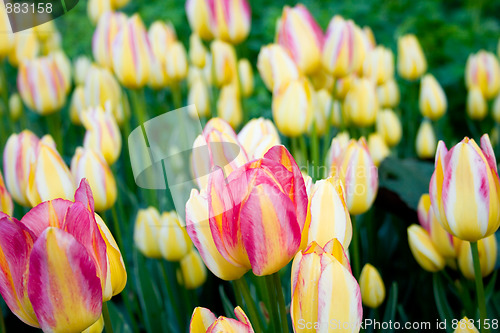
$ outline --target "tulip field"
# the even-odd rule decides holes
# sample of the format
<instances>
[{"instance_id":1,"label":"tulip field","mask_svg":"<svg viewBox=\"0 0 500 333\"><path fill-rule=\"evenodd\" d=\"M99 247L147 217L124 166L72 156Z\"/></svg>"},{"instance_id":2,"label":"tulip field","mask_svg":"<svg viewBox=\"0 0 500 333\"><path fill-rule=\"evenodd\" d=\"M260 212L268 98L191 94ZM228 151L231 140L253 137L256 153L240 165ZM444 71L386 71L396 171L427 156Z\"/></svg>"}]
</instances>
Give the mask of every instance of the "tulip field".
<instances>
[{"instance_id":1,"label":"tulip field","mask_svg":"<svg viewBox=\"0 0 500 333\"><path fill-rule=\"evenodd\" d=\"M0 0L0 332L149 332L201 333L378 332L500 332L500 230L500 17L499 1L378 1L150 0L98 0L24 1Z\"/></svg>"}]
</instances>

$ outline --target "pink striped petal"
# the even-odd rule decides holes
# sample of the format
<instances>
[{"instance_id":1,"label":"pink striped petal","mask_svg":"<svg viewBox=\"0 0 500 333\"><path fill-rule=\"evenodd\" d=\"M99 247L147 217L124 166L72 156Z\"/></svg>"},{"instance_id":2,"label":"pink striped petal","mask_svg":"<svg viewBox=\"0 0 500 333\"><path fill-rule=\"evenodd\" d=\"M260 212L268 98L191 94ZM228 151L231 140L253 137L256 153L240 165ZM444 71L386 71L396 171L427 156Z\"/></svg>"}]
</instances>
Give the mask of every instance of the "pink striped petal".
<instances>
[{"instance_id":1,"label":"pink striped petal","mask_svg":"<svg viewBox=\"0 0 500 333\"><path fill-rule=\"evenodd\" d=\"M480 138L481 148L485 157L486 158L491 169L498 173L497 168L496 160L493 148L490 141L488 134L485 134Z\"/></svg>"},{"instance_id":2,"label":"pink striped petal","mask_svg":"<svg viewBox=\"0 0 500 333\"><path fill-rule=\"evenodd\" d=\"M86 178L82 179L78 188L75 193L75 202L80 202L84 204L88 209L89 211L94 212L94 201L92 191L88 182Z\"/></svg>"},{"instance_id":3,"label":"pink striped petal","mask_svg":"<svg viewBox=\"0 0 500 333\"><path fill-rule=\"evenodd\" d=\"M196 307L193 312L190 323L190 328L189 333L206 333L208 328L218 319L216 317L209 309L201 307Z\"/></svg>"},{"instance_id":4,"label":"pink striped petal","mask_svg":"<svg viewBox=\"0 0 500 333\"><path fill-rule=\"evenodd\" d=\"M64 219L68 209L73 203L70 201L62 199L55 199L49 201L43 202L33 208L21 219L21 223L33 232L34 236L38 237L46 228L51 227L61 228L64 222Z\"/></svg>"}]
</instances>

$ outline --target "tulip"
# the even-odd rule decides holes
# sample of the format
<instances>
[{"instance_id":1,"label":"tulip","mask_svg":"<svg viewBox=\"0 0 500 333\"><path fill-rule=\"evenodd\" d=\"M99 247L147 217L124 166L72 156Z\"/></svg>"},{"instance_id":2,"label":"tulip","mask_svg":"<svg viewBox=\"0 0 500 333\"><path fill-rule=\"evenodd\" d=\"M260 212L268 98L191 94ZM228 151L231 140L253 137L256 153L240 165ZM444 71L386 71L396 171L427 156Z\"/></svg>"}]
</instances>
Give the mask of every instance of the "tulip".
<instances>
[{"instance_id":1,"label":"tulip","mask_svg":"<svg viewBox=\"0 0 500 333\"><path fill-rule=\"evenodd\" d=\"M253 72L252 67L248 59L240 59L238 62L238 67L239 79L241 91L243 97L249 97L253 93L254 85Z\"/></svg>"},{"instance_id":2,"label":"tulip","mask_svg":"<svg viewBox=\"0 0 500 333\"><path fill-rule=\"evenodd\" d=\"M461 244L461 242L458 238L454 237L447 232L439 223L432 207L430 207L429 214L429 227L428 232L435 247L445 259L455 259L457 256L458 250Z\"/></svg>"},{"instance_id":3,"label":"tulip","mask_svg":"<svg viewBox=\"0 0 500 333\"><path fill-rule=\"evenodd\" d=\"M400 141L402 137L402 127L401 122L397 115L391 109L385 109L378 112L376 123L376 129L377 133L381 136L386 144L390 147L396 146Z\"/></svg>"},{"instance_id":4,"label":"tulip","mask_svg":"<svg viewBox=\"0 0 500 333\"><path fill-rule=\"evenodd\" d=\"M435 121L441 118L445 114L447 107L447 101L446 96L442 88L439 84L437 80L430 74L425 74L421 81L419 103L420 111L423 116Z\"/></svg>"},{"instance_id":5,"label":"tulip","mask_svg":"<svg viewBox=\"0 0 500 333\"><path fill-rule=\"evenodd\" d=\"M142 88L149 80L151 73L150 63L153 56L147 32L143 23L138 14L135 14L123 25L114 38L112 46L112 60L113 70L119 80L125 87L133 89Z\"/></svg>"},{"instance_id":6,"label":"tulip","mask_svg":"<svg viewBox=\"0 0 500 333\"><path fill-rule=\"evenodd\" d=\"M177 212L173 211L171 212L164 212L161 216L161 229L158 234L158 242L163 258L168 261L179 261L189 254L192 248L192 243L185 229L181 225Z\"/></svg>"},{"instance_id":7,"label":"tulip","mask_svg":"<svg viewBox=\"0 0 500 333\"><path fill-rule=\"evenodd\" d=\"M331 117L331 113L333 105L333 101L330 93L325 90L322 90L315 92L313 100L314 109L314 124L317 135L321 136L325 134L329 125L329 121ZM312 130L312 123L309 131L310 133Z\"/></svg>"},{"instance_id":8,"label":"tulip","mask_svg":"<svg viewBox=\"0 0 500 333\"><path fill-rule=\"evenodd\" d=\"M390 156L390 152L389 148L381 135L376 133L369 134L367 143L369 151L373 161L374 165L378 167L386 157Z\"/></svg>"},{"instance_id":9,"label":"tulip","mask_svg":"<svg viewBox=\"0 0 500 333\"><path fill-rule=\"evenodd\" d=\"M313 104L312 97L313 91L310 82L304 78L290 81L284 84L274 93L272 105L273 117L275 123L280 132L286 136L295 137L305 133L309 127L313 119Z\"/></svg>"},{"instance_id":10,"label":"tulip","mask_svg":"<svg viewBox=\"0 0 500 333\"><path fill-rule=\"evenodd\" d=\"M11 49L11 53L9 55L9 61L12 66L16 67L20 65L23 61L34 60L40 53L40 49L41 47L36 34L33 29L29 29L22 32L14 34L14 45Z\"/></svg>"},{"instance_id":11,"label":"tulip","mask_svg":"<svg viewBox=\"0 0 500 333\"><path fill-rule=\"evenodd\" d=\"M239 89L235 83L228 85L224 86L221 90L219 98L217 102L217 115L221 118L228 122L233 128L237 128L241 124L243 116L243 111L241 105L241 100L239 94Z\"/></svg>"},{"instance_id":12,"label":"tulip","mask_svg":"<svg viewBox=\"0 0 500 333\"><path fill-rule=\"evenodd\" d=\"M421 196L417 207L417 211L418 219L420 224L425 230L429 231L430 229L429 210L430 212L431 204L430 195L427 193Z\"/></svg>"},{"instance_id":13,"label":"tulip","mask_svg":"<svg viewBox=\"0 0 500 333\"><path fill-rule=\"evenodd\" d=\"M427 231L420 226L413 223L407 230L410 249L415 259L422 268L430 272L436 272L442 270L445 265L445 261L443 257L435 247Z\"/></svg>"},{"instance_id":14,"label":"tulip","mask_svg":"<svg viewBox=\"0 0 500 333\"><path fill-rule=\"evenodd\" d=\"M127 18L125 14L118 12L106 12L100 17L95 30L92 41L92 50L94 58L99 65L111 70L113 67L112 44L118 32L127 22Z\"/></svg>"},{"instance_id":15,"label":"tulip","mask_svg":"<svg viewBox=\"0 0 500 333\"><path fill-rule=\"evenodd\" d=\"M189 24L193 32L200 36L203 40L209 40L213 39L214 35L212 31L212 25L214 19L212 11L212 5L214 4L207 0L187 0L186 2L185 9Z\"/></svg>"},{"instance_id":16,"label":"tulip","mask_svg":"<svg viewBox=\"0 0 500 333\"><path fill-rule=\"evenodd\" d=\"M300 323L320 324L317 331L332 332L336 331L336 327L332 327L330 323L337 323L341 329L344 323L349 323L349 329L345 329L346 332L359 332L362 320L362 303L359 286L352 274L348 260L340 242L334 238L323 248L314 242L309 245L304 251L298 252L293 261L291 279L291 302L290 313L295 333L312 331Z\"/></svg>"},{"instance_id":17,"label":"tulip","mask_svg":"<svg viewBox=\"0 0 500 333\"><path fill-rule=\"evenodd\" d=\"M392 51L382 46L378 46L367 54L363 64L363 76L369 79L377 85L381 85L394 78L394 57Z\"/></svg>"},{"instance_id":18,"label":"tulip","mask_svg":"<svg viewBox=\"0 0 500 333\"><path fill-rule=\"evenodd\" d=\"M374 201L377 193L378 185L378 173L370 155L365 139L363 137L358 141L351 139L350 141L340 138L334 138L331 145L329 158L331 162L331 176L339 177L345 186L346 194L346 201L349 212L354 215L362 214L370 208Z\"/></svg>"},{"instance_id":19,"label":"tulip","mask_svg":"<svg viewBox=\"0 0 500 333\"><path fill-rule=\"evenodd\" d=\"M105 112L99 107L89 110L82 115L82 123L87 131L84 138L84 148L91 149L101 154L104 158L108 165L112 165L118 158L121 152L122 138L117 124L109 109L109 107Z\"/></svg>"},{"instance_id":20,"label":"tulip","mask_svg":"<svg viewBox=\"0 0 500 333\"><path fill-rule=\"evenodd\" d=\"M251 10L250 5L247 0L234 0L230 1L224 0L215 0L212 5L213 7L213 23L212 30L216 38L233 44L238 44L246 39L250 31L251 21Z\"/></svg>"},{"instance_id":21,"label":"tulip","mask_svg":"<svg viewBox=\"0 0 500 333\"><path fill-rule=\"evenodd\" d=\"M55 51L63 51L62 42L62 36L59 31L55 31L49 34L48 33L48 38L40 44L40 54L45 55L49 55ZM51 22L53 21L48 21Z\"/></svg>"},{"instance_id":22,"label":"tulip","mask_svg":"<svg viewBox=\"0 0 500 333\"><path fill-rule=\"evenodd\" d=\"M184 256L180 262L180 271L178 272L180 283L182 285L188 290L197 288L203 285L207 278L206 268L199 254L195 249L191 249L191 250L188 254Z\"/></svg>"},{"instance_id":23,"label":"tulip","mask_svg":"<svg viewBox=\"0 0 500 333\"><path fill-rule=\"evenodd\" d=\"M398 39L398 60L397 64L398 74L403 78L407 80L415 80L421 77L427 71L427 64L426 59L419 42L416 36L412 34L407 34Z\"/></svg>"},{"instance_id":24,"label":"tulip","mask_svg":"<svg viewBox=\"0 0 500 333\"><path fill-rule=\"evenodd\" d=\"M10 25L8 16L6 11L3 5L0 9L0 31L2 32L0 35L0 59L2 59L10 54L15 42L15 38Z\"/></svg>"},{"instance_id":25,"label":"tulip","mask_svg":"<svg viewBox=\"0 0 500 333\"><path fill-rule=\"evenodd\" d=\"M428 159L433 158L436 150L436 139L435 135L434 130L430 121L426 119L424 119L421 124L417 132L416 141L416 148L417 156L422 159Z\"/></svg>"},{"instance_id":26,"label":"tulip","mask_svg":"<svg viewBox=\"0 0 500 333\"><path fill-rule=\"evenodd\" d=\"M87 74L89 71L92 64L91 60L86 56L79 56L74 63L73 68L73 73L74 79L76 86L84 85Z\"/></svg>"},{"instance_id":27,"label":"tulip","mask_svg":"<svg viewBox=\"0 0 500 333\"><path fill-rule=\"evenodd\" d=\"M186 78L188 69L187 56L186 51L182 43L177 41L172 44L167 53L165 57L166 74L169 79L175 82L178 82Z\"/></svg>"},{"instance_id":28,"label":"tulip","mask_svg":"<svg viewBox=\"0 0 500 333\"><path fill-rule=\"evenodd\" d=\"M175 28L171 22L156 21L153 22L148 31L148 37L150 41L153 54L158 58L163 66L165 66L165 57L174 43L177 41L177 37L176 33Z\"/></svg>"},{"instance_id":29,"label":"tulip","mask_svg":"<svg viewBox=\"0 0 500 333\"><path fill-rule=\"evenodd\" d=\"M199 333L222 332L230 332L253 333L254 331L250 322L250 321L242 309L239 306L234 309L234 312L236 319L228 318L221 316L218 318L208 309L201 307L196 307L191 318L189 330L190 333Z\"/></svg>"},{"instance_id":30,"label":"tulip","mask_svg":"<svg viewBox=\"0 0 500 333\"><path fill-rule=\"evenodd\" d=\"M93 193L95 202L95 209L101 212L110 208L116 203L117 193L117 189L115 179L111 170L106 162L100 153L90 149L84 149L78 146L71 162L71 171L75 180L75 183L79 183L84 177L88 181Z\"/></svg>"},{"instance_id":31,"label":"tulip","mask_svg":"<svg viewBox=\"0 0 500 333\"><path fill-rule=\"evenodd\" d=\"M166 70L162 65L162 63L153 53L152 57L150 67L151 65L151 71L149 79L148 86L155 90L159 90L163 89L169 85L169 79L167 75Z\"/></svg>"},{"instance_id":32,"label":"tulip","mask_svg":"<svg viewBox=\"0 0 500 333\"><path fill-rule=\"evenodd\" d=\"M500 94L495 98L492 109L492 114L493 118L496 123L500 123Z\"/></svg>"},{"instance_id":33,"label":"tulip","mask_svg":"<svg viewBox=\"0 0 500 333\"><path fill-rule=\"evenodd\" d=\"M102 333L104 329L104 320L102 315L101 313L101 317L96 322L86 329L87 330L82 331L82 333Z\"/></svg>"},{"instance_id":34,"label":"tulip","mask_svg":"<svg viewBox=\"0 0 500 333\"><path fill-rule=\"evenodd\" d=\"M53 52L49 55L53 60L61 75L63 84L66 94L70 91L72 79L71 78L71 63L69 59L65 53L61 49Z\"/></svg>"},{"instance_id":35,"label":"tulip","mask_svg":"<svg viewBox=\"0 0 500 333\"><path fill-rule=\"evenodd\" d=\"M139 210L136 218L134 230L134 242L136 246L143 255L150 258L161 258L162 254L158 240L158 233L161 229L161 220L160 215L157 209L153 207Z\"/></svg>"},{"instance_id":36,"label":"tulip","mask_svg":"<svg viewBox=\"0 0 500 333\"><path fill-rule=\"evenodd\" d=\"M194 104L196 106L197 114L196 116L205 117L209 117L211 112L210 107L210 97L207 85L204 83L203 79L199 78L191 86L189 90L188 97L188 105Z\"/></svg>"},{"instance_id":37,"label":"tulip","mask_svg":"<svg viewBox=\"0 0 500 333\"><path fill-rule=\"evenodd\" d=\"M356 77L354 74L346 76L345 77L336 79L334 87L334 94L336 98L340 100L344 100L352 85L356 78Z\"/></svg>"},{"instance_id":38,"label":"tulip","mask_svg":"<svg viewBox=\"0 0 500 333\"><path fill-rule=\"evenodd\" d=\"M321 54L323 46L323 32L318 24L305 6L299 4L292 8L285 5L281 19L278 21L276 39L278 43L288 50L301 72L305 74L310 74L316 72L321 66Z\"/></svg>"},{"instance_id":39,"label":"tulip","mask_svg":"<svg viewBox=\"0 0 500 333\"><path fill-rule=\"evenodd\" d=\"M214 83L218 88L231 83L235 80L237 73L237 65L236 54L233 46L225 42L218 40L216 40L211 43L212 60L213 62Z\"/></svg>"},{"instance_id":40,"label":"tulip","mask_svg":"<svg viewBox=\"0 0 500 333\"><path fill-rule=\"evenodd\" d=\"M369 26L364 26L363 29L362 28L365 44L367 45L366 49L369 51L370 51L376 47L376 40L374 34L372 30Z\"/></svg>"},{"instance_id":41,"label":"tulip","mask_svg":"<svg viewBox=\"0 0 500 333\"><path fill-rule=\"evenodd\" d=\"M391 79L384 84L376 88L377 96L381 107L392 108L396 108L399 103L400 99L400 95L398 85L394 79Z\"/></svg>"},{"instance_id":42,"label":"tulip","mask_svg":"<svg viewBox=\"0 0 500 333\"><path fill-rule=\"evenodd\" d=\"M457 327L454 331L453 333L479 333L479 332L474 325L474 321L470 321L467 317L464 317L464 318L460 320L461 321L457 323Z\"/></svg>"},{"instance_id":43,"label":"tulip","mask_svg":"<svg viewBox=\"0 0 500 333\"><path fill-rule=\"evenodd\" d=\"M499 228L500 222L499 192L500 188L495 157L488 135L484 134L481 139L481 149L473 139L465 138L448 151L444 143L440 141L437 149L435 169L430 183L429 190L433 209L440 224L451 234L457 238L471 242L475 242L491 235Z\"/></svg>"},{"instance_id":44,"label":"tulip","mask_svg":"<svg viewBox=\"0 0 500 333\"><path fill-rule=\"evenodd\" d=\"M323 67L337 78L342 78L356 71L362 65L364 56L361 51L364 50L362 43L363 43L362 33L358 29L352 20L345 20L340 15L336 15L330 21L326 32L322 57L322 61Z\"/></svg>"},{"instance_id":45,"label":"tulip","mask_svg":"<svg viewBox=\"0 0 500 333\"><path fill-rule=\"evenodd\" d=\"M8 103L9 107L10 115L11 120L14 122L18 121L21 117L23 113L23 106L22 101L19 94L15 93L10 95Z\"/></svg>"},{"instance_id":46,"label":"tulip","mask_svg":"<svg viewBox=\"0 0 500 333\"><path fill-rule=\"evenodd\" d=\"M54 21L48 21L44 23L33 27L33 30L37 35L38 40L43 43L48 42L46 41L50 39L51 35L58 33L58 31Z\"/></svg>"},{"instance_id":47,"label":"tulip","mask_svg":"<svg viewBox=\"0 0 500 333\"><path fill-rule=\"evenodd\" d=\"M465 77L466 85L469 90L473 89L474 87L478 87L486 99L490 99L496 96L500 91L500 65L494 54L482 50L477 53L469 56L466 66L465 73Z\"/></svg>"},{"instance_id":48,"label":"tulip","mask_svg":"<svg viewBox=\"0 0 500 333\"><path fill-rule=\"evenodd\" d=\"M12 215L14 207L13 204L11 195L10 195L5 186L3 177L1 171L0 174L0 212L8 215Z\"/></svg>"},{"instance_id":49,"label":"tulip","mask_svg":"<svg viewBox=\"0 0 500 333\"><path fill-rule=\"evenodd\" d=\"M271 44L261 48L258 58L257 67L260 75L266 86L270 91L274 91L290 81L295 80L299 78L299 71L297 66L286 50L280 44Z\"/></svg>"},{"instance_id":50,"label":"tulip","mask_svg":"<svg viewBox=\"0 0 500 333\"><path fill-rule=\"evenodd\" d=\"M373 125L376 119L377 113L379 107L374 85L368 79L356 79L346 95L344 106L346 108L346 112L349 116L350 122L356 126L365 127Z\"/></svg>"},{"instance_id":51,"label":"tulip","mask_svg":"<svg viewBox=\"0 0 500 333\"><path fill-rule=\"evenodd\" d=\"M28 107L41 115L47 115L55 112L62 108L66 101L66 93L67 87L63 77L63 73L52 57L45 57L32 60L23 61L20 66L17 79L20 96Z\"/></svg>"},{"instance_id":52,"label":"tulip","mask_svg":"<svg viewBox=\"0 0 500 333\"><path fill-rule=\"evenodd\" d=\"M467 100L467 114L470 119L479 121L484 119L487 115L488 107L487 103L481 91L478 87L474 87L468 91Z\"/></svg>"},{"instance_id":53,"label":"tulip","mask_svg":"<svg viewBox=\"0 0 500 333\"><path fill-rule=\"evenodd\" d=\"M495 266L497 259L497 241L494 234L478 241L479 260L481 276L485 277L491 274L495 268ZM467 279L474 280L475 274L471 249L469 242L461 242L460 249L459 247L458 263L459 268L462 273Z\"/></svg>"},{"instance_id":54,"label":"tulip","mask_svg":"<svg viewBox=\"0 0 500 333\"><path fill-rule=\"evenodd\" d=\"M85 94L84 87L82 86L77 86L73 92L71 99L69 112L70 114L70 119L73 124L77 125L81 125L81 116L85 108Z\"/></svg>"},{"instance_id":55,"label":"tulip","mask_svg":"<svg viewBox=\"0 0 500 333\"><path fill-rule=\"evenodd\" d=\"M384 283L378 271L375 267L370 264L366 264L362 269L359 281L360 288L362 299L363 304L373 309L377 308L381 305L385 298L385 288Z\"/></svg>"},{"instance_id":56,"label":"tulip","mask_svg":"<svg viewBox=\"0 0 500 333\"><path fill-rule=\"evenodd\" d=\"M199 36L195 33L194 33L190 35L189 52L189 58L192 64L196 66L197 67L202 68L204 67L206 62L207 52L208 52L203 44L203 43Z\"/></svg>"},{"instance_id":57,"label":"tulip","mask_svg":"<svg viewBox=\"0 0 500 333\"><path fill-rule=\"evenodd\" d=\"M91 22L95 25L97 23L99 19L103 14L112 10L111 0L89 0L87 6L87 13Z\"/></svg>"},{"instance_id":58,"label":"tulip","mask_svg":"<svg viewBox=\"0 0 500 333\"><path fill-rule=\"evenodd\" d=\"M331 75L325 71L318 71L309 77L314 88L318 91L324 90L330 93L332 93L334 89L335 85L335 78Z\"/></svg>"},{"instance_id":59,"label":"tulip","mask_svg":"<svg viewBox=\"0 0 500 333\"><path fill-rule=\"evenodd\" d=\"M304 228L303 236L303 243L304 247L314 241L323 248L331 239L336 238L342 245L344 249L348 248L350 244L352 236L352 228L350 216L346 204L345 199L344 188L340 179L329 178L317 181L312 188L309 196L310 200L310 212L311 216L309 226Z\"/></svg>"},{"instance_id":60,"label":"tulip","mask_svg":"<svg viewBox=\"0 0 500 333\"><path fill-rule=\"evenodd\" d=\"M248 155L250 160L262 158L267 151L273 146L281 144L279 135L277 129L269 119L259 118L250 120L241 130L238 134L238 140Z\"/></svg>"}]
</instances>

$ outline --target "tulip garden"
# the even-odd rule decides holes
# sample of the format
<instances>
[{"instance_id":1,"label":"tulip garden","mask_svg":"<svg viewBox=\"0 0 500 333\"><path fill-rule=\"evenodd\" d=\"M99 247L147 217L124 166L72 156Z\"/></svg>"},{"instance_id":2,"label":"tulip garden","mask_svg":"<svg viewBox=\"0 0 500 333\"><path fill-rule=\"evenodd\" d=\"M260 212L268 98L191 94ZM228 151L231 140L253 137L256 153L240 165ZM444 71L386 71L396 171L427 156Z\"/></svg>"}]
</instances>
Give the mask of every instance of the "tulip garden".
<instances>
[{"instance_id":1,"label":"tulip garden","mask_svg":"<svg viewBox=\"0 0 500 333\"><path fill-rule=\"evenodd\" d=\"M500 294L499 269L500 183L497 160L500 151L500 2L385 1L353 1L175 0L85 0L62 4L66 13L58 18L51 3L36 0L38 7L7 0L0 0L0 332L238 332L500 332Z\"/></svg>"}]
</instances>

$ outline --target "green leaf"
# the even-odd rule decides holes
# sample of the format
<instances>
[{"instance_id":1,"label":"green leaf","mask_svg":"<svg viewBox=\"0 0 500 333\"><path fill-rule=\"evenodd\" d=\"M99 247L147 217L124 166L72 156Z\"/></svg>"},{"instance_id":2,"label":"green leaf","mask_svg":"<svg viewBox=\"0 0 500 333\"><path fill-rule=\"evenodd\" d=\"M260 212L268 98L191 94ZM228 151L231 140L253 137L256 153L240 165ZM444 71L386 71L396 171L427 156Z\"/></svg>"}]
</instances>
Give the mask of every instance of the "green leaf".
<instances>
[{"instance_id":1,"label":"green leaf","mask_svg":"<svg viewBox=\"0 0 500 333\"><path fill-rule=\"evenodd\" d=\"M393 283L390 290L387 303L385 309L383 320L386 323L390 321L394 322L395 320L396 310L398 303L398 285L395 281ZM386 331L390 333L394 330L391 329Z\"/></svg>"},{"instance_id":2,"label":"green leaf","mask_svg":"<svg viewBox=\"0 0 500 333\"><path fill-rule=\"evenodd\" d=\"M225 292L223 285L219 285L219 294L220 294L224 309L226 317L230 318L234 318L234 307L230 300Z\"/></svg>"},{"instance_id":3,"label":"green leaf","mask_svg":"<svg viewBox=\"0 0 500 333\"><path fill-rule=\"evenodd\" d=\"M107 303L111 319L113 331L115 333L132 333L133 331L129 322L129 321L124 314L121 309L112 302Z\"/></svg>"},{"instance_id":4,"label":"green leaf","mask_svg":"<svg viewBox=\"0 0 500 333\"><path fill-rule=\"evenodd\" d=\"M456 319L446 297L446 291L439 274L434 272L433 277L433 288L434 296L439 315L441 320L444 321L450 322L454 319ZM452 332L451 325L447 325L447 331L451 333Z\"/></svg>"},{"instance_id":5,"label":"green leaf","mask_svg":"<svg viewBox=\"0 0 500 333\"><path fill-rule=\"evenodd\" d=\"M498 272L499 271L494 271L494 272L488 284L485 289L485 296L486 302L487 304L489 300L493 294L495 290L494 290L497 278Z\"/></svg>"}]
</instances>

